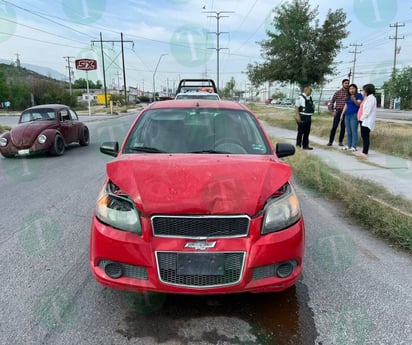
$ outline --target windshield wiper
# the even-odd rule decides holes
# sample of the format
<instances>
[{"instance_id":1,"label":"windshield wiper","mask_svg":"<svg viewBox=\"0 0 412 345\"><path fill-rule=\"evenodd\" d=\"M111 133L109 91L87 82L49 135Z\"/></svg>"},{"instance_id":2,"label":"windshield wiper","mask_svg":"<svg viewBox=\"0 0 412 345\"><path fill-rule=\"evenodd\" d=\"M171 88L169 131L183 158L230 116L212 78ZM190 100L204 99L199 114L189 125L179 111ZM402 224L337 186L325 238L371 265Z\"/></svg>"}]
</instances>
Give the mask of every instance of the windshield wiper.
<instances>
[{"instance_id":1,"label":"windshield wiper","mask_svg":"<svg viewBox=\"0 0 412 345\"><path fill-rule=\"evenodd\" d=\"M211 149L207 149L209 150L203 150L193 151L189 153L195 153L195 154L199 153L200 154L205 153L205 154L209 153L216 154L228 154L231 152L223 151L219 151Z\"/></svg>"},{"instance_id":2,"label":"windshield wiper","mask_svg":"<svg viewBox=\"0 0 412 345\"><path fill-rule=\"evenodd\" d=\"M155 153L167 153L167 152L154 147L142 146L138 146L134 147L130 147L125 150L128 150L138 152Z\"/></svg>"}]
</instances>

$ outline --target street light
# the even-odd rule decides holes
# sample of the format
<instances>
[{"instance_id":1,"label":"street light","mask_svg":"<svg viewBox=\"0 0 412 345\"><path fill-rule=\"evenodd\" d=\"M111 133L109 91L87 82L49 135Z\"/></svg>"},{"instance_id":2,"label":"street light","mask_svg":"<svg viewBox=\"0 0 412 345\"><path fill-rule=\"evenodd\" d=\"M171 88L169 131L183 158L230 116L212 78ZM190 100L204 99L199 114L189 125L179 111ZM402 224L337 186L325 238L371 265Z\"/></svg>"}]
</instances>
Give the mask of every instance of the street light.
<instances>
[{"instance_id":1,"label":"street light","mask_svg":"<svg viewBox=\"0 0 412 345\"><path fill-rule=\"evenodd\" d=\"M164 53L160 55L156 66L153 74L153 101L157 100L155 98L155 76L159 65L162 57L168 55Z\"/></svg>"}]
</instances>

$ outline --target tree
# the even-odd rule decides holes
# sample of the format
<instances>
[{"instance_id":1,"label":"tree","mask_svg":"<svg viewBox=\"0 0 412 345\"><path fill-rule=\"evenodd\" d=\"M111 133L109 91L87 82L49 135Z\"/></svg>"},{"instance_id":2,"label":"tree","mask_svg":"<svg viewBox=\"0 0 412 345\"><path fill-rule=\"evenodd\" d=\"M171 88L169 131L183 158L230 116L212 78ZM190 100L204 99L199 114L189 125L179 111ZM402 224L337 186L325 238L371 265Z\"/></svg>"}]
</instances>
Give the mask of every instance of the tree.
<instances>
[{"instance_id":1,"label":"tree","mask_svg":"<svg viewBox=\"0 0 412 345\"><path fill-rule=\"evenodd\" d=\"M273 10L275 14L272 24L276 32L267 31L268 39L261 42L263 63L248 64L247 73L250 81L256 86L264 82L275 82L275 81L296 83L302 88L306 85L321 85L325 80L325 76L333 74L335 67L333 63L336 56L342 48L342 41L348 34L345 27L350 23L346 21L346 14L340 9L333 11L329 10L324 22L320 27L318 17L318 7L312 10L308 0L295 0L283 4Z\"/></svg>"},{"instance_id":2,"label":"tree","mask_svg":"<svg viewBox=\"0 0 412 345\"><path fill-rule=\"evenodd\" d=\"M383 88L386 95L390 95L392 99L398 97L402 100L400 105L402 109L411 109L412 91L412 67L408 66L403 69L402 71L391 77L391 79L383 84Z\"/></svg>"},{"instance_id":3,"label":"tree","mask_svg":"<svg viewBox=\"0 0 412 345\"><path fill-rule=\"evenodd\" d=\"M234 91L236 84L234 77L231 77L230 81L226 83L226 84L222 92L222 95L224 98L231 99L234 97Z\"/></svg>"},{"instance_id":4,"label":"tree","mask_svg":"<svg viewBox=\"0 0 412 345\"><path fill-rule=\"evenodd\" d=\"M78 78L80 79L75 80L73 84L73 88L76 89L86 89L87 87L87 79L83 78ZM96 81L96 83L91 80L89 80L89 89L101 89L102 87L102 85L100 81Z\"/></svg>"}]
</instances>

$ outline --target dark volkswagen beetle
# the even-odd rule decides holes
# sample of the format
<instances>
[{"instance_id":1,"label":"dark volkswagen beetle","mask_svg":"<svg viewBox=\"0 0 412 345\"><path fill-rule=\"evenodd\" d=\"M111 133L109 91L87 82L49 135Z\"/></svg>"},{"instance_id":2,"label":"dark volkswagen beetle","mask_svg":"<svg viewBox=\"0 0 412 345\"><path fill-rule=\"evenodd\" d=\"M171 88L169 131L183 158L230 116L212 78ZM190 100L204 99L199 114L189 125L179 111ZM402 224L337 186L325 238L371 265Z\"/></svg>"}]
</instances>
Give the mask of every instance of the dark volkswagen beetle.
<instances>
[{"instance_id":1,"label":"dark volkswagen beetle","mask_svg":"<svg viewBox=\"0 0 412 345\"><path fill-rule=\"evenodd\" d=\"M38 153L49 153L56 156L62 155L69 144L76 143L86 147L89 143L89 132L88 128L84 123L80 122L76 112L68 106L59 104L46 104L31 107L23 111L19 119L18 124L9 131L2 134L0 138L0 152L4 157L9 158L16 156L25 156Z\"/></svg>"}]
</instances>

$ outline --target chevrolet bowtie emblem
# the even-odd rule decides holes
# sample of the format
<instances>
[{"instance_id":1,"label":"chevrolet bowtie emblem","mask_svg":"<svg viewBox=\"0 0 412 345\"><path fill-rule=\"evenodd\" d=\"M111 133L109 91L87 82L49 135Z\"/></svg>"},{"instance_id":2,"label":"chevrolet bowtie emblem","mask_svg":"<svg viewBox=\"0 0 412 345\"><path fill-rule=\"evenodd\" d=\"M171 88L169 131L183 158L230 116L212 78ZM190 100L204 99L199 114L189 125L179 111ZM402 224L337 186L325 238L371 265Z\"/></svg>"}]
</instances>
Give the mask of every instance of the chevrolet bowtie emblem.
<instances>
[{"instance_id":1,"label":"chevrolet bowtie emblem","mask_svg":"<svg viewBox=\"0 0 412 345\"><path fill-rule=\"evenodd\" d=\"M191 248L197 250L205 250L210 248L214 248L216 244L216 242L197 241L198 242L189 242L185 244L185 248Z\"/></svg>"}]
</instances>

